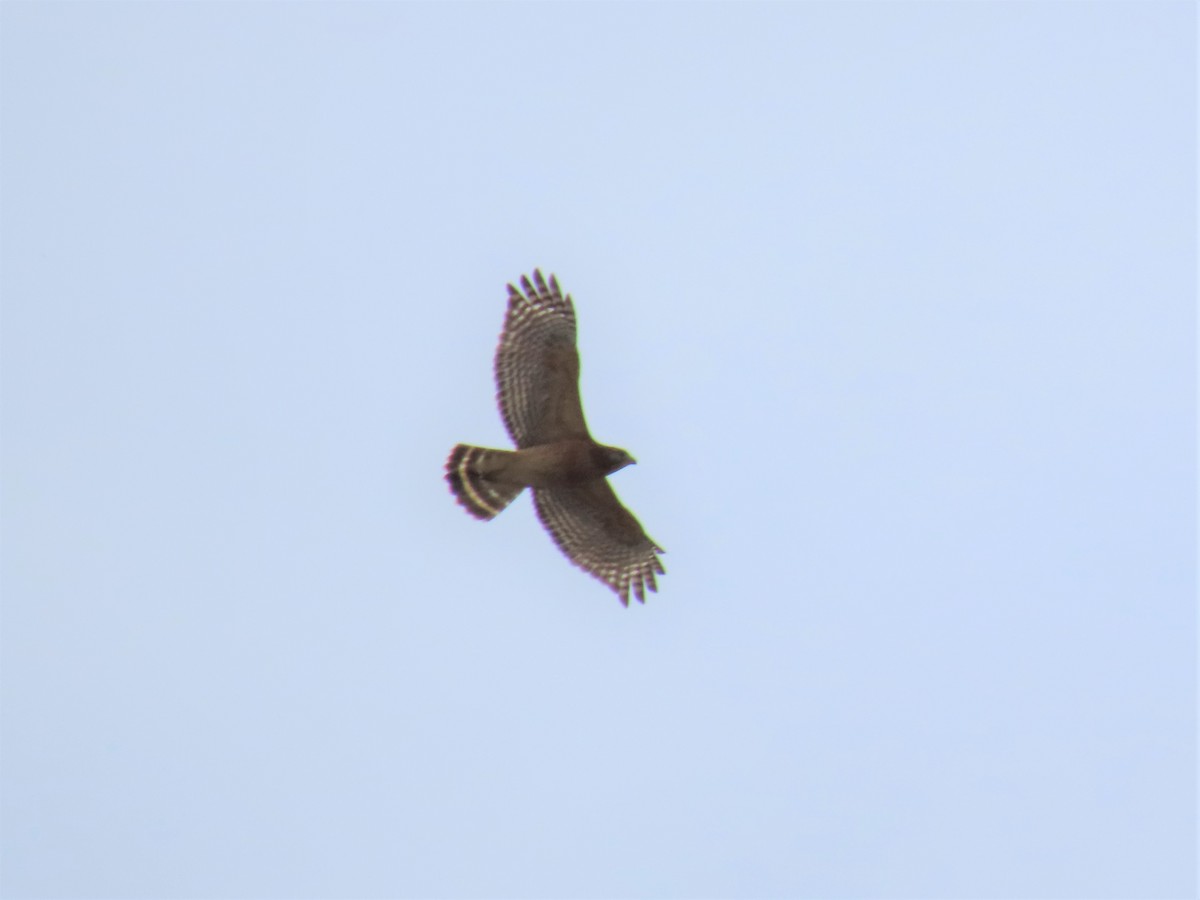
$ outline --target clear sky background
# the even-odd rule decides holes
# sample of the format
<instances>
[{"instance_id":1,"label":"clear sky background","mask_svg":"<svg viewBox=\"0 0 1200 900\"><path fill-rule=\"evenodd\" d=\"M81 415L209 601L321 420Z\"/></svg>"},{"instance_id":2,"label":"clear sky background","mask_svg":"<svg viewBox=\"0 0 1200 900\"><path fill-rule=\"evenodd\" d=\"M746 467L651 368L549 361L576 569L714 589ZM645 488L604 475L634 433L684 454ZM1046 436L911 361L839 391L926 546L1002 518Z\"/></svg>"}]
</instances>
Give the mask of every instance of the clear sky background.
<instances>
[{"instance_id":1,"label":"clear sky background","mask_svg":"<svg viewBox=\"0 0 1200 900\"><path fill-rule=\"evenodd\" d=\"M1196 891L1196 7L1193 3L495 4L6 3L0 10L3 320L2 892L6 898L840 897L1184 897ZM659 593L633 609L561 558L524 498L488 525L454 505L441 466L456 441L506 446L491 374L508 282L537 266L555 272L577 301L584 404L596 438L628 448L640 462L613 478L618 492L668 554Z\"/></svg>"}]
</instances>

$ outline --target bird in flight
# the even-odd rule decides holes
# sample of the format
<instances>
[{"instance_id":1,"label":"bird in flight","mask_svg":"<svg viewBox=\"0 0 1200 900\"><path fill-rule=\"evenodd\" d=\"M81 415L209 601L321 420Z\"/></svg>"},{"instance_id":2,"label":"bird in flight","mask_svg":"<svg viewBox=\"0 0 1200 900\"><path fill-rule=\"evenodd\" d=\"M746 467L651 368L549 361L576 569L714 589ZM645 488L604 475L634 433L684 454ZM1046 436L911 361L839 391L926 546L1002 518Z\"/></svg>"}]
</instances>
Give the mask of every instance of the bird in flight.
<instances>
[{"instance_id":1,"label":"bird in flight","mask_svg":"<svg viewBox=\"0 0 1200 900\"><path fill-rule=\"evenodd\" d=\"M575 565L607 584L627 607L631 588L639 602L644 602L646 588L657 591L656 574L666 574L659 555L665 551L647 536L636 518L621 503L606 477L635 461L625 450L597 443L587 430L579 392L579 358L576 346L576 319L571 297L563 294L553 274L547 283L538 269L531 278L522 275L520 288L508 285L508 310L494 361L498 403L506 428L517 449L504 450L457 444L445 464L445 477L456 499L473 516L484 521L494 518L527 487L531 488L538 517L560 549Z\"/></svg>"}]
</instances>

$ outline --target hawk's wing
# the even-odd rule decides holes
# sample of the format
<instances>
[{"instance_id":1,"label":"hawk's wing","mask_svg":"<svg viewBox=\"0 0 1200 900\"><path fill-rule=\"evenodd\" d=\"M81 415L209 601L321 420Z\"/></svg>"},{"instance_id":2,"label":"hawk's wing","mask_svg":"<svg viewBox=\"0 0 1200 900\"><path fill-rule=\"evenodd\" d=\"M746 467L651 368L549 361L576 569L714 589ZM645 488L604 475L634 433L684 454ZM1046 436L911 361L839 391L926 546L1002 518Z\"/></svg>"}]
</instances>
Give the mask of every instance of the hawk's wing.
<instances>
[{"instance_id":1,"label":"hawk's wing","mask_svg":"<svg viewBox=\"0 0 1200 900\"><path fill-rule=\"evenodd\" d=\"M631 585L639 602L644 602L645 587L657 591L655 573L666 573L657 554L665 552L648 537L636 519L621 503L606 479L601 478L578 486L535 489L534 496L538 516L562 551L578 566L610 586L620 597L623 604L628 605Z\"/></svg>"},{"instance_id":2,"label":"hawk's wing","mask_svg":"<svg viewBox=\"0 0 1200 900\"><path fill-rule=\"evenodd\" d=\"M522 291L510 284L508 309L495 360L497 396L506 428L519 449L571 438L589 438L578 389L579 361L575 343L576 336L575 315L570 297L563 295L553 274L548 286L539 270L534 271L532 284L528 277L521 277Z\"/></svg>"}]
</instances>

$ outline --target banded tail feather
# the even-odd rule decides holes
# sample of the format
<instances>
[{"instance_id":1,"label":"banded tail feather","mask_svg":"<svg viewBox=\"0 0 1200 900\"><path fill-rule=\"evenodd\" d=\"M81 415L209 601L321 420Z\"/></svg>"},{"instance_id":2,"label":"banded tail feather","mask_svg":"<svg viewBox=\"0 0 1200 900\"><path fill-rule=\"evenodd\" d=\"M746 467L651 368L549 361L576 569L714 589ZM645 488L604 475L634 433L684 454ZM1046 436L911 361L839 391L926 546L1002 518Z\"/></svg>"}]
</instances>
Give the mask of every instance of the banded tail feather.
<instances>
[{"instance_id":1,"label":"banded tail feather","mask_svg":"<svg viewBox=\"0 0 1200 900\"><path fill-rule=\"evenodd\" d=\"M495 517L522 492L524 485L495 481L487 476L503 467L503 457L509 455L511 451L496 450L462 444L458 444L452 451L445 465L447 481L457 501L473 516L481 520L489 520Z\"/></svg>"}]
</instances>

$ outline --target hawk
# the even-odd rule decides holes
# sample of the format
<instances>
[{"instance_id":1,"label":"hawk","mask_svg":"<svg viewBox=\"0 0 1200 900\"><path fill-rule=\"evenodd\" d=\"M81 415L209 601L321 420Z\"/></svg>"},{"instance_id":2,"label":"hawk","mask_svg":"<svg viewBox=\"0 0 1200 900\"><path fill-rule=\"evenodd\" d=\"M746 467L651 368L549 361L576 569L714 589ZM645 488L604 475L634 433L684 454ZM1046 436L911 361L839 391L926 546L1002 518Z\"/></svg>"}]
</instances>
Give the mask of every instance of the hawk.
<instances>
[{"instance_id":1,"label":"hawk","mask_svg":"<svg viewBox=\"0 0 1200 900\"><path fill-rule=\"evenodd\" d=\"M571 297L563 294L553 274L547 284L539 269L531 277L521 276L521 289L508 284L508 308L494 363L499 406L505 426L517 450L498 450L460 444L453 449L445 465L445 477L456 499L473 516L484 521L494 518L527 487L532 489L537 516L563 553L580 568L607 584L627 607L631 587L638 601L644 603L645 587L657 591L655 573L666 574L658 555L665 551L647 536L636 518L622 504L605 477L636 461L623 449L600 444L591 437L584 418L579 391L579 360L576 344L576 319Z\"/></svg>"}]
</instances>

